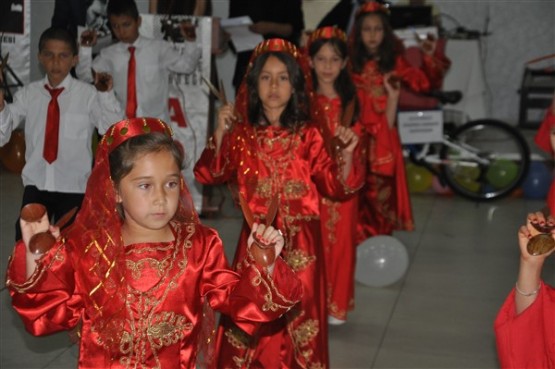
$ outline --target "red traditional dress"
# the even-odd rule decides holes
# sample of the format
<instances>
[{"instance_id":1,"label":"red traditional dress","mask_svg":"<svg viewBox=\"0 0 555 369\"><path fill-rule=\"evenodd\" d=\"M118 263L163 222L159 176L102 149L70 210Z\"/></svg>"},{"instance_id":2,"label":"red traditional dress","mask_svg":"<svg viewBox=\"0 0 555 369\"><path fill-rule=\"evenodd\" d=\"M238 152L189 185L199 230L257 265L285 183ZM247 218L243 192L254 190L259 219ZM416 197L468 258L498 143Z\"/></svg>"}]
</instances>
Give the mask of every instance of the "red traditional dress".
<instances>
[{"instance_id":1,"label":"red traditional dress","mask_svg":"<svg viewBox=\"0 0 555 369\"><path fill-rule=\"evenodd\" d=\"M555 289L543 283L535 301L525 310L517 316L514 300L515 290L511 292L499 312L495 321L495 328L498 356L501 368L526 369L555 369Z\"/></svg>"},{"instance_id":2,"label":"red traditional dress","mask_svg":"<svg viewBox=\"0 0 555 369\"><path fill-rule=\"evenodd\" d=\"M346 320L348 311L354 309L354 277L356 262L356 231L359 197L355 196L343 201L338 201L323 195L320 200L320 212L322 240L326 264L327 294L328 314L340 320ZM317 104L324 118L319 123L328 125L329 131L333 134L340 123L343 111L340 97L331 98L321 95L316 95L313 103ZM359 137L359 142L353 158L364 160L366 146L362 126L357 122L352 128ZM359 166L364 167L366 163L362 162Z\"/></svg>"},{"instance_id":3,"label":"red traditional dress","mask_svg":"<svg viewBox=\"0 0 555 369\"><path fill-rule=\"evenodd\" d=\"M410 199L407 186L401 142L396 128L389 129L386 115L387 95L384 85L384 75L380 72L376 60L367 61L361 74L353 74L353 79L358 89L358 94L360 105L360 121L369 135L369 143L367 152L368 162L366 184L362 191L359 205L358 242L375 235L390 235L395 230L410 230L414 229ZM409 65L402 56L397 56L394 73L402 79L403 83L416 91L429 90L429 83L422 71Z\"/></svg>"},{"instance_id":4,"label":"red traditional dress","mask_svg":"<svg viewBox=\"0 0 555 369\"><path fill-rule=\"evenodd\" d=\"M541 124L539 129L534 139L539 148L548 153L553 157L555 154L551 142L552 131L555 126L555 115L550 107L546 112L544 119ZM548 194L547 201L547 205L551 212L551 214L555 216L555 180L551 185Z\"/></svg>"},{"instance_id":5,"label":"red traditional dress","mask_svg":"<svg viewBox=\"0 0 555 369\"><path fill-rule=\"evenodd\" d=\"M260 323L278 318L296 304L302 293L301 284L288 266L278 257L272 274L250 262L250 255L240 259L242 267L239 273L229 270L220 238L215 231L200 224L182 178L181 183L181 199L178 210L170 226L176 238L171 242L142 243L124 246L121 236L121 222L116 207L115 189L111 183L107 161L111 143L125 141L117 135L127 136L168 128L157 120L139 118L121 122L111 128L100 144L95 165L88 184L84 204L74 224L54 246L40 258L35 273L26 280L26 246L20 241L16 246L8 266L7 282L14 307L22 319L27 330L35 335L44 335L82 325L78 368L196 368L197 354L201 351L207 366L211 354L208 341L212 330L211 307L232 317L245 332L253 333Z\"/></svg>"},{"instance_id":6,"label":"red traditional dress","mask_svg":"<svg viewBox=\"0 0 555 369\"><path fill-rule=\"evenodd\" d=\"M284 232L286 243L282 254L285 260L301 280L304 288L302 302L278 320L263 325L255 336L250 336L224 317L218 332L219 368L329 368L328 350L324 255L320 235L320 213L319 204L320 194L335 198L348 197L361 185L363 178L354 168L345 183L340 178L341 167L326 154L322 137L315 124L306 124L297 131L291 131L286 128L264 127L254 127L247 123L235 124L232 132L225 135L217 156L213 141L209 142L196 165L194 171L197 180L206 185L231 181L237 184L239 192L244 195L258 222L263 221L273 196L279 193L279 208L275 226ZM235 257L234 266L240 270L242 266L238 262L245 257L245 241L249 233L248 226L244 223Z\"/></svg>"}]
</instances>

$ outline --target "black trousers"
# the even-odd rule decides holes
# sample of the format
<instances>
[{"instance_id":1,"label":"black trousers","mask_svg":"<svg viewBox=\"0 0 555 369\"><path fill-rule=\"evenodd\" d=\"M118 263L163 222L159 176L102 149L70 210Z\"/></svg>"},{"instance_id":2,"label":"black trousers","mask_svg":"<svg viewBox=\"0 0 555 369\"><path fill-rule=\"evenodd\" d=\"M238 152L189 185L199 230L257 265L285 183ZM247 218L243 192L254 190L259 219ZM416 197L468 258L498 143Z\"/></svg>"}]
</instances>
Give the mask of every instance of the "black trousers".
<instances>
[{"instance_id":1,"label":"black trousers","mask_svg":"<svg viewBox=\"0 0 555 369\"><path fill-rule=\"evenodd\" d=\"M68 193L56 192L42 191L33 186L25 186L21 208L27 204L32 203L38 203L42 204L46 207L51 224L53 224L65 214L75 207L80 208L85 194L75 193ZM16 241L20 240L22 237L20 225L18 217L16 224ZM72 223L75 217L75 215L68 224L68 225Z\"/></svg>"}]
</instances>

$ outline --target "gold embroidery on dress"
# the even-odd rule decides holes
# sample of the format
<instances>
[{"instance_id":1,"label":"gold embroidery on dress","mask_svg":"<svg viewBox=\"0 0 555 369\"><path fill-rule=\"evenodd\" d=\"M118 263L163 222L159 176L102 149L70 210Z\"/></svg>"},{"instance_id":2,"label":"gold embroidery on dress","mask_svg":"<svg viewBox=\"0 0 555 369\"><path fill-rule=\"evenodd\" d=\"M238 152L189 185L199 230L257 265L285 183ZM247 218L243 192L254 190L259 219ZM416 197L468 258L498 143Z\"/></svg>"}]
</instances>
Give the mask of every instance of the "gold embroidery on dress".
<instances>
[{"instance_id":1,"label":"gold embroidery on dress","mask_svg":"<svg viewBox=\"0 0 555 369\"><path fill-rule=\"evenodd\" d=\"M286 181L283 187L283 194L286 199L300 199L304 197L308 194L310 189L308 184L302 181L296 180L289 180L291 181Z\"/></svg>"},{"instance_id":2,"label":"gold embroidery on dress","mask_svg":"<svg viewBox=\"0 0 555 369\"><path fill-rule=\"evenodd\" d=\"M161 277L169 265L170 256L160 261L152 258L148 258L142 259L136 262L130 260L126 260L126 266L131 272L132 278L136 280L142 278L142 271L144 268L145 264L149 264L151 268L157 271L158 277Z\"/></svg>"},{"instance_id":3,"label":"gold embroidery on dress","mask_svg":"<svg viewBox=\"0 0 555 369\"><path fill-rule=\"evenodd\" d=\"M153 346L157 349L177 343L185 337L185 331L192 331L193 327L192 323L187 321L187 317L171 312L162 312L162 313L154 315L149 327L147 327L147 334L152 340Z\"/></svg>"},{"instance_id":4,"label":"gold embroidery on dress","mask_svg":"<svg viewBox=\"0 0 555 369\"><path fill-rule=\"evenodd\" d=\"M333 245L337 240L335 234L336 227L338 222L340 218L340 215L338 210L341 203L333 201L327 198L322 197L322 204L328 209L329 217L325 223L325 225L328 235L328 239Z\"/></svg>"},{"instance_id":5,"label":"gold embroidery on dress","mask_svg":"<svg viewBox=\"0 0 555 369\"><path fill-rule=\"evenodd\" d=\"M302 323L293 330L293 337L297 345L302 346L308 345L317 335L319 332L318 320L308 319Z\"/></svg>"},{"instance_id":6,"label":"gold embroidery on dress","mask_svg":"<svg viewBox=\"0 0 555 369\"><path fill-rule=\"evenodd\" d=\"M195 224L182 225L171 222L172 226L176 233L176 238L171 255L159 262L153 264L158 271L163 271L160 281L147 291L143 292L133 288L131 284L121 281L127 285L127 294L123 297L125 301L125 312L124 317L110 320L106 327L94 326L90 330L98 332L97 343L108 348L116 348L122 356L118 360L124 368L147 368L142 363L146 362L148 357L152 355L154 362L153 368L162 368L158 353L162 347L176 344L194 329L193 323L188 321L186 317L171 311L161 311L157 310L167 298L169 291L175 288L177 281L183 274L187 265L187 250L192 247L191 238L195 232ZM149 259L141 259L137 264ZM141 269L136 264L134 268ZM181 251L182 255L178 256Z\"/></svg>"},{"instance_id":7,"label":"gold embroidery on dress","mask_svg":"<svg viewBox=\"0 0 555 369\"><path fill-rule=\"evenodd\" d=\"M273 195L272 188L272 180L269 178L260 178L256 186L255 192L255 196L262 198L269 198Z\"/></svg>"},{"instance_id":8,"label":"gold embroidery on dress","mask_svg":"<svg viewBox=\"0 0 555 369\"><path fill-rule=\"evenodd\" d=\"M301 270L305 268L316 260L316 257L314 256L307 255L305 251L296 249L294 250L290 250L287 254L285 258L286 263L296 272Z\"/></svg>"}]
</instances>

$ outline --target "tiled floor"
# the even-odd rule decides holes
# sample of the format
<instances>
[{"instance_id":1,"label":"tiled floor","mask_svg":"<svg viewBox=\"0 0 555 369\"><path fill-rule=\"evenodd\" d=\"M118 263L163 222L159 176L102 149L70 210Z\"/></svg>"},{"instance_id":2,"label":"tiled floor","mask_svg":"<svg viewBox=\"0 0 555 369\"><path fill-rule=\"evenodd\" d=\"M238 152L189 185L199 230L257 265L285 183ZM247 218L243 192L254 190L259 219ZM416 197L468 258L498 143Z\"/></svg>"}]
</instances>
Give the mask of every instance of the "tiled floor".
<instances>
[{"instance_id":1,"label":"tiled floor","mask_svg":"<svg viewBox=\"0 0 555 369\"><path fill-rule=\"evenodd\" d=\"M356 284L356 308L345 325L330 328L331 367L339 368L497 368L492 324L497 311L515 281L518 263L517 229L529 211L542 207L542 201L517 198L509 198L490 203L475 203L456 197L442 197L431 194L415 194L412 198L416 224L416 232L394 234L408 249L410 261L405 277L392 286L379 288ZM0 294L0 367L5 369L14 368L75 368L77 351L65 333L43 338L35 338L25 332L18 318L11 308L8 293L4 290ZM0 170L0 267L4 270L13 242L13 225L22 194L19 176ZM218 229L227 246L227 253L232 254L241 220L240 213L227 205L221 218L204 220L210 225ZM544 276L549 283L555 283L555 258L551 258Z\"/></svg>"}]
</instances>

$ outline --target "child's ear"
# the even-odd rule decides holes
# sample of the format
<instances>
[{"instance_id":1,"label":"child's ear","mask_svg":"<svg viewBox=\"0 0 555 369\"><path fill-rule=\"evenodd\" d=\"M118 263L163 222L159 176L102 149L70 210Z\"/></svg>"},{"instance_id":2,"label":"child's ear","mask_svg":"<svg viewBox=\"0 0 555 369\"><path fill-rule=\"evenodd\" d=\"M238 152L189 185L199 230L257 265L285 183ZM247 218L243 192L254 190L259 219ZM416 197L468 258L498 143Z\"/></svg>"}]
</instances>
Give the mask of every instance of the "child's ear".
<instances>
[{"instance_id":1,"label":"child's ear","mask_svg":"<svg viewBox=\"0 0 555 369\"><path fill-rule=\"evenodd\" d=\"M140 15L137 20L138 29L139 27L140 29L140 27L142 23L142 18Z\"/></svg>"},{"instance_id":2,"label":"child's ear","mask_svg":"<svg viewBox=\"0 0 555 369\"><path fill-rule=\"evenodd\" d=\"M314 64L313 63L312 58L309 58L309 66L312 70L314 68Z\"/></svg>"}]
</instances>

